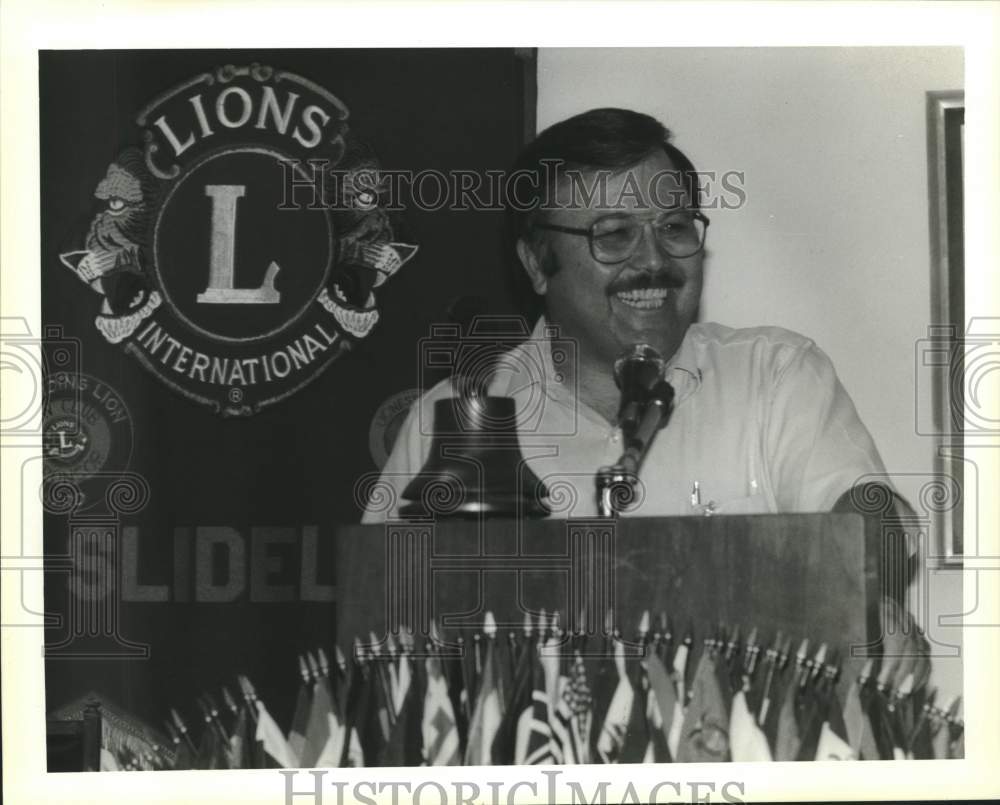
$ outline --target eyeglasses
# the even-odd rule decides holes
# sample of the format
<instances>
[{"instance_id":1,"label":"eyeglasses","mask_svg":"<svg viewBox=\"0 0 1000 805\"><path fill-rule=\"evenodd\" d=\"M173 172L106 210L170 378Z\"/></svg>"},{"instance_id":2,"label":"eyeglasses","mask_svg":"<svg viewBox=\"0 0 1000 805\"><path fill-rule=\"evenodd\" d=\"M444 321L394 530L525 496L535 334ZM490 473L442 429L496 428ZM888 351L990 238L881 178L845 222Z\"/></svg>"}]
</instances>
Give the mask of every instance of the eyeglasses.
<instances>
[{"instance_id":1,"label":"eyeglasses","mask_svg":"<svg viewBox=\"0 0 1000 805\"><path fill-rule=\"evenodd\" d=\"M604 263L618 263L629 259L636 250L647 222L651 224L658 243L670 256L681 258L695 255L703 249L709 219L700 212L686 210L667 213L652 219L622 214L614 214L598 218L587 229L567 227L551 224L535 224L535 228L588 237L591 253L595 260Z\"/></svg>"}]
</instances>

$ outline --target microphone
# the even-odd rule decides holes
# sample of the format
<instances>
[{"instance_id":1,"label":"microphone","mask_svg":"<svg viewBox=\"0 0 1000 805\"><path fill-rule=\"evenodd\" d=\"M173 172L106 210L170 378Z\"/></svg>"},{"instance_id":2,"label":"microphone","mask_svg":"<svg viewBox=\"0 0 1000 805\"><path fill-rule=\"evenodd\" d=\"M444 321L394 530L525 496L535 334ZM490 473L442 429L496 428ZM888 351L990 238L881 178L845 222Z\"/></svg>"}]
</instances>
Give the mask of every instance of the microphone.
<instances>
[{"instance_id":1,"label":"microphone","mask_svg":"<svg viewBox=\"0 0 1000 805\"><path fill-rule=\"evenodd\" d=\"M665 424L669 417L675 394L673 387L664 380L658 380L648 392L648 399L638 423L633 432L625 437L626 450L619 463L629 472L636 475L657 431Z\"/></svg>"},{"instance_id":2,"label":"microphone","mask_svg":"<svg viewBox=\"0 0 1000 805\"><path fill-rule=\"evenodd\" d=\"M650 393L654 386L665 378L666 363L657 350L644 342L629 346L614 362L614 379L622 394L618 417L618 424L627 439L635 433L641 421L646 406L650 399Z\"/></svg>"},{"instance_id":3,"label":"microphone","mask_svg":"<svg viewBox=\"0 0 1000 805\"><path fill-rule=\"evenodd\" d=\"M623 433L625 450L617 464L599 468L595 477L598 509L601 516L610 517L621 511L627 502L619 498L622 485L634 492L639 470L656 432L669 419L675 391L665 379L666 365L661 355L649 344L639 343L628 347L614 362L614 378L622 394L617 421Z\"/></svg>"}]
</instances>

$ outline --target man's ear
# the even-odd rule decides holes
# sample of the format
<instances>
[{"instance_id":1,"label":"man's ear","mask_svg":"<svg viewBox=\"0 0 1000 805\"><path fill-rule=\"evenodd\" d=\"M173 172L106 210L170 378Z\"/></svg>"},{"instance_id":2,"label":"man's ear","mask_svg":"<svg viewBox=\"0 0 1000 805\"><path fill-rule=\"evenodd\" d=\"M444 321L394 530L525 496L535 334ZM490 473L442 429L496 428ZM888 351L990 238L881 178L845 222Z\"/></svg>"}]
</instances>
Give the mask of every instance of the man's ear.
<instances>
[{"instance_id":1,"label":"man's ear","mask_svg":"<svg viewBox=\"0 0 1000 805\"><path fill-rule=\"evenodd\" d=\"M538 253L541 247L533 247L522 238L518 238L516 245L516 250L523 267L527 274L535 292L540 295L544 295L547 290L547 277L542 268L542 261Z\"/></svg>"}]
</instances>

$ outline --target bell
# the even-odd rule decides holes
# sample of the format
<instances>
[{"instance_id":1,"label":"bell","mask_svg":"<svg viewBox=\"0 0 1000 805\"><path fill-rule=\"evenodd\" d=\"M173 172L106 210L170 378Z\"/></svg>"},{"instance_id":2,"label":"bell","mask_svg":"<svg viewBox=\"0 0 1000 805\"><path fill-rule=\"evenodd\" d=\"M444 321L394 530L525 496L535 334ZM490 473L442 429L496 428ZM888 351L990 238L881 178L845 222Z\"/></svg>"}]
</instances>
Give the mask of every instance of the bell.
<instances>
[{"instance_id":1,"label":"bell","mask_svg":"<svg viewBox=\"0 0 1000 805\"><path fill-rule=\"evenodd\" d=\"M469 518L483 515L497 517L545 517L551 512L542 499L548 496L547 489L523 460L517 436L515 401L510 397L462 395L436 401L434 407L435 430L428 459L421 471L404 489L402 497L411 502L400 508L401 517Z\"/></svg>"}]
</instances>

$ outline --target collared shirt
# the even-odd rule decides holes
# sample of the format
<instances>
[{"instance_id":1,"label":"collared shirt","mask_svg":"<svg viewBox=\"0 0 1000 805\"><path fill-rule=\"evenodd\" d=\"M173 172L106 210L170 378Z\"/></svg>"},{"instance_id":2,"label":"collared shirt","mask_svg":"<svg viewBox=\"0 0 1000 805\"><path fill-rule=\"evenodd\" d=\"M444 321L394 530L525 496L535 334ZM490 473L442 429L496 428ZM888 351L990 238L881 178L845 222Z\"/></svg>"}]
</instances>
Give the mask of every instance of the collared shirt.
<instances>
[{"instance_id":1,"label":"collared shirt","mask_svg":"<svg viewBox=\"0 0 1000 805\"><path fill-rule=\"evenodd\" d=\"M690 326L679 349L668 364L666 379L676 390L668 425L656 435L639 472L639 501L624 514L640 516L671 516L707 513L817 512L830 510L838 497L867 475L885 473L881 457L827 356L809 338L775 327L734 329L713 323L700 323ZM500 357L488 394L513 397L517 408L518 440L527 465L547 486L553 517L588 517L597 514L595 474L600 466L617 463L624 449L620 430L580 400L560 369L573 355L541 318L528 341ZM455 393L447 380L431 389L411 408L382 474L382 507L370 502L362 522L377 522L397 515L406 483L424 466L432 442L434 402Z\"/></svg>"}]
</instances>

